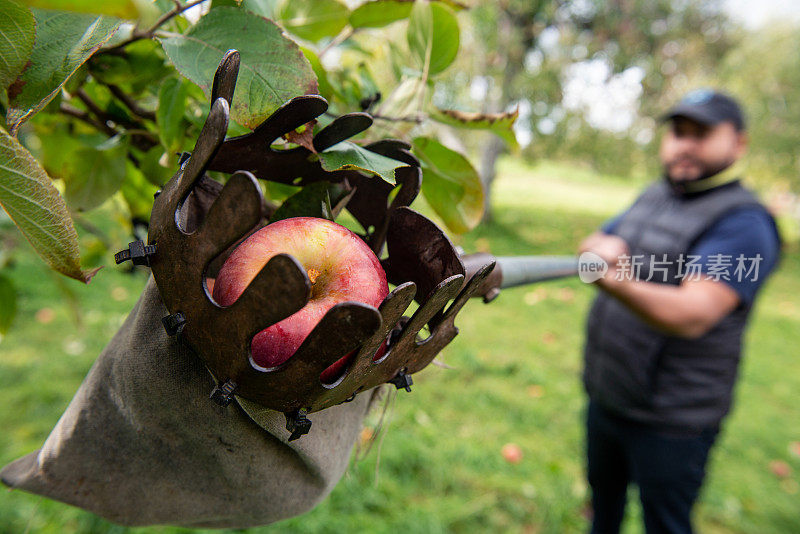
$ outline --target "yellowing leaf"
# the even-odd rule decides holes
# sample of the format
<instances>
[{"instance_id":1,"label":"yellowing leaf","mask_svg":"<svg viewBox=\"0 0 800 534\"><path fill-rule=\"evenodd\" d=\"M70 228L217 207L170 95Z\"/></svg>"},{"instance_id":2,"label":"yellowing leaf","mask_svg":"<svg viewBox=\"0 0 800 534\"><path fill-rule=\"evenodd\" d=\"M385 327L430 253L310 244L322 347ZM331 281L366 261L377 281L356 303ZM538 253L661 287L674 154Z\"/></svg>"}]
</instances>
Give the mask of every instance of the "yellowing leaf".
<instances>
[{"instance_id":1,"label":"yellowing leaf","mask_svg":"<svg viewBox=\"0 0 800 534\"><path fill-rule=\"evenodd\" d=\"M55 270L83 282L88 282L97 271L81 271L76 231L64 202L44 170L27 150L4 130L0 127L0 204L40 256Z\"/></svg>"},{"instance_id":2,"label":"yellowing leaf","mask_svg":"<svg viewBox=\"0 0 800 534\"><path fill-rule=\"evenodd\" d=\"M508 145L511 150L516 151L520 148L513 130L513 126L519 114L518 108L512 112L494 113L478 113L436 108L431 114L431 118L439 122L459 128L470 129L478 129L487 130L501 137Z\"/></svg>"}]
</instances>

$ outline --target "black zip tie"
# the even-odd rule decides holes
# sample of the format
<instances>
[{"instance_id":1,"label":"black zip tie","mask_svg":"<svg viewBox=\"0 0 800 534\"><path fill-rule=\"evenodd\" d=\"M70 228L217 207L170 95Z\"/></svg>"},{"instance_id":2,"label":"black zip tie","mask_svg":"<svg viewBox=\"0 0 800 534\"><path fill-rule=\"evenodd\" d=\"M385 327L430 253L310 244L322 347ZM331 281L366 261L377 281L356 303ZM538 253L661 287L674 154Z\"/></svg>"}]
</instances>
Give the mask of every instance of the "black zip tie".
<instances>
[{"instance_id":1,"label":"black zip tie","mask_svg":"<svg viewBox=\"0 0 800 534\"><path fill-rule=\"evenodd\" d=\"M209 398L222 407L228 406L232 401L234 396L234 392L237 386L235 382L230 379L220 386L215 386L211 393Z\"/></svg>"},{"instance_id":2,"label":"black zip tie","mask_svg":"<svg viewBox=\"0 0 800 534\"><path fill-rule=\"evenodd\" d=\"M404 371L400 371L396 376L387 382L394 384L397 389L404 389L408 392L412 391L410 385L413 385L413 380L410 374L405 373Z\"/></svg>"},{"instance_id":3,"label":"black zip tie","mask_svg":"<svg viewBox=\"0 0 800 534\"><path fill-rule=\"evenodd\" d=\"M168 335L173 336L179 334L182 330L186 322L186 318L180 311L162 318L162 323Z\"/></svg>"},{"instance_id":4,"label":"black zip tie","mask_svg":"<svg viewBox=\"0 0 800 534\"><path fill-rule=\"evenodd\" d=\"M145 245L143 241L139 240L129 243L128 248L119 252L114 255L115 263L118 265L125 261L131 260L134 265L139 265L150 266L149 257L155 254L156 250L156 245Z\"/></svg>"},{"instance_id":5,"label":"black zip tie","mask_svg":"<svg viewBox=\"0 0 800 534\"><path fill-rule=\"evenodd\" d=\"M312 423L306 416L308 412L304 408L293 412L285 412L286 420L286 429L291 432L291 434L287 441L293 441L308 433L310 430Z\"/></svg>"}]
</instances>

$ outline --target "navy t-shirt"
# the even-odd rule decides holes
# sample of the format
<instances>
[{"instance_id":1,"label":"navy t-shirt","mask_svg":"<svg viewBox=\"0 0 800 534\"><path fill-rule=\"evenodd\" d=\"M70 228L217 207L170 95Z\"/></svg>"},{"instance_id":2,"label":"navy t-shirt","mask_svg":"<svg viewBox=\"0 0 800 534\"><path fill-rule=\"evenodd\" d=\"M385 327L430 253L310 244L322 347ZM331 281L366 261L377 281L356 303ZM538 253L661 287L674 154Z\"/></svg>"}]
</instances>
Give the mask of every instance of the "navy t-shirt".
<instances>
[{"instance_id":1,"label":"navy t-shirt","mask_svg":"<svg viewBox=\"0 0 800 534\"><path fill-rule=\"evenodd\" d=\"M742 301L751 304L758 289L778 262L780 247L780 240L773 221L763 210L752 207L741 207L723 216L702 235L688 253L687 257L695 267L685 270L697 269L707 277L724 282L736 291ZM613 234L623 213L607 221L601 228L604 233Z\"/></svg>"}]
</instances>

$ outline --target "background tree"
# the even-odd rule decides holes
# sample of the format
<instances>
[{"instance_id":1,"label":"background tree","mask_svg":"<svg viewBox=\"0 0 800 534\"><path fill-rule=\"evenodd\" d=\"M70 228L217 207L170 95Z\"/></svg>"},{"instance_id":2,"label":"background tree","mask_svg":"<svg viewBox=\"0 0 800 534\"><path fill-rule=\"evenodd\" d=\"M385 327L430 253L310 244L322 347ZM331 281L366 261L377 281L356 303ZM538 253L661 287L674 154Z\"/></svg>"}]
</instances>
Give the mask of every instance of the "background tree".
<instances>
[{"instance_id":1,"label":"background tree","mask_svg":"<svg viewBox=\"0 0 800 534\"><path fill-rule=\"evenodd\" d=\"M450 100L486 113L510 112L518 108L524 112L516 131L527 146L523 153L528 159L549 158L585 161L599 171L627 175L652 171L654 117L661 113L706 72L714 72L724 55L734 47L740 37L718 1L699 3L637 0L592 0L565 2L503 0L499 2L481 2L471 9L464 40L467 51L448 77L440 82ZM592 116L599 99L608 99L621 78L632 77L640 92L631 99L632 119L612 127ZM491 218L491 187L496 175L496 163L505 146L515 150L515 141L481 136L466 144L480 160L480 175L486 191L484 217ZM596 91L583 91L584 98L575 100L569 86L578 78Z\"/></svg>"}]
</instances>

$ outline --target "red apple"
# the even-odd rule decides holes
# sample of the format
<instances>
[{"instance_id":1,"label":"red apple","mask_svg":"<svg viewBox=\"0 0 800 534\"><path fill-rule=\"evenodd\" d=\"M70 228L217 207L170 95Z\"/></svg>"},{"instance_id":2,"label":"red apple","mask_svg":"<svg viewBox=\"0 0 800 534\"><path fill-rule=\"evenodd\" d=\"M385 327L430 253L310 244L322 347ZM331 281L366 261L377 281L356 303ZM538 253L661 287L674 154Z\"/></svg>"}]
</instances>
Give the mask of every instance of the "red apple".
<instances>
[{"instance_id":1,"label":"red apple","mask_svg":"<svg viewBox=\"0 0 800 534\"><path fill-rule=\"evenodd\" d=\"M502 457L508 462L514 464L520 463L522 461L523 455L522 449L517 445L513 443L507 443L502 447L501 451Z\"/></svg>"},{"instance_id":2,"label":"red apple","mask_svg":"<svg viewBox=\"0 0 800 534\"><path fill-rule=\"evenodd\" d=\"M305 269L312 284L310 299L301 310L256 334L251 343L252 364L263 370L280 365L292 356L329 309L340 302L355 301L378 307L389 292L385 273L377 257L362 239L343 226L325 219L309 217L295 217L274 222L257 231L240 244L223 264L213 285L212 296L219 305L228 306L235 302L270 258L282 252L293 256ZM327 368L319 378L326 383L334 382L341 374L354 353L349 353Z\"/></svg>"}]
</instances>

